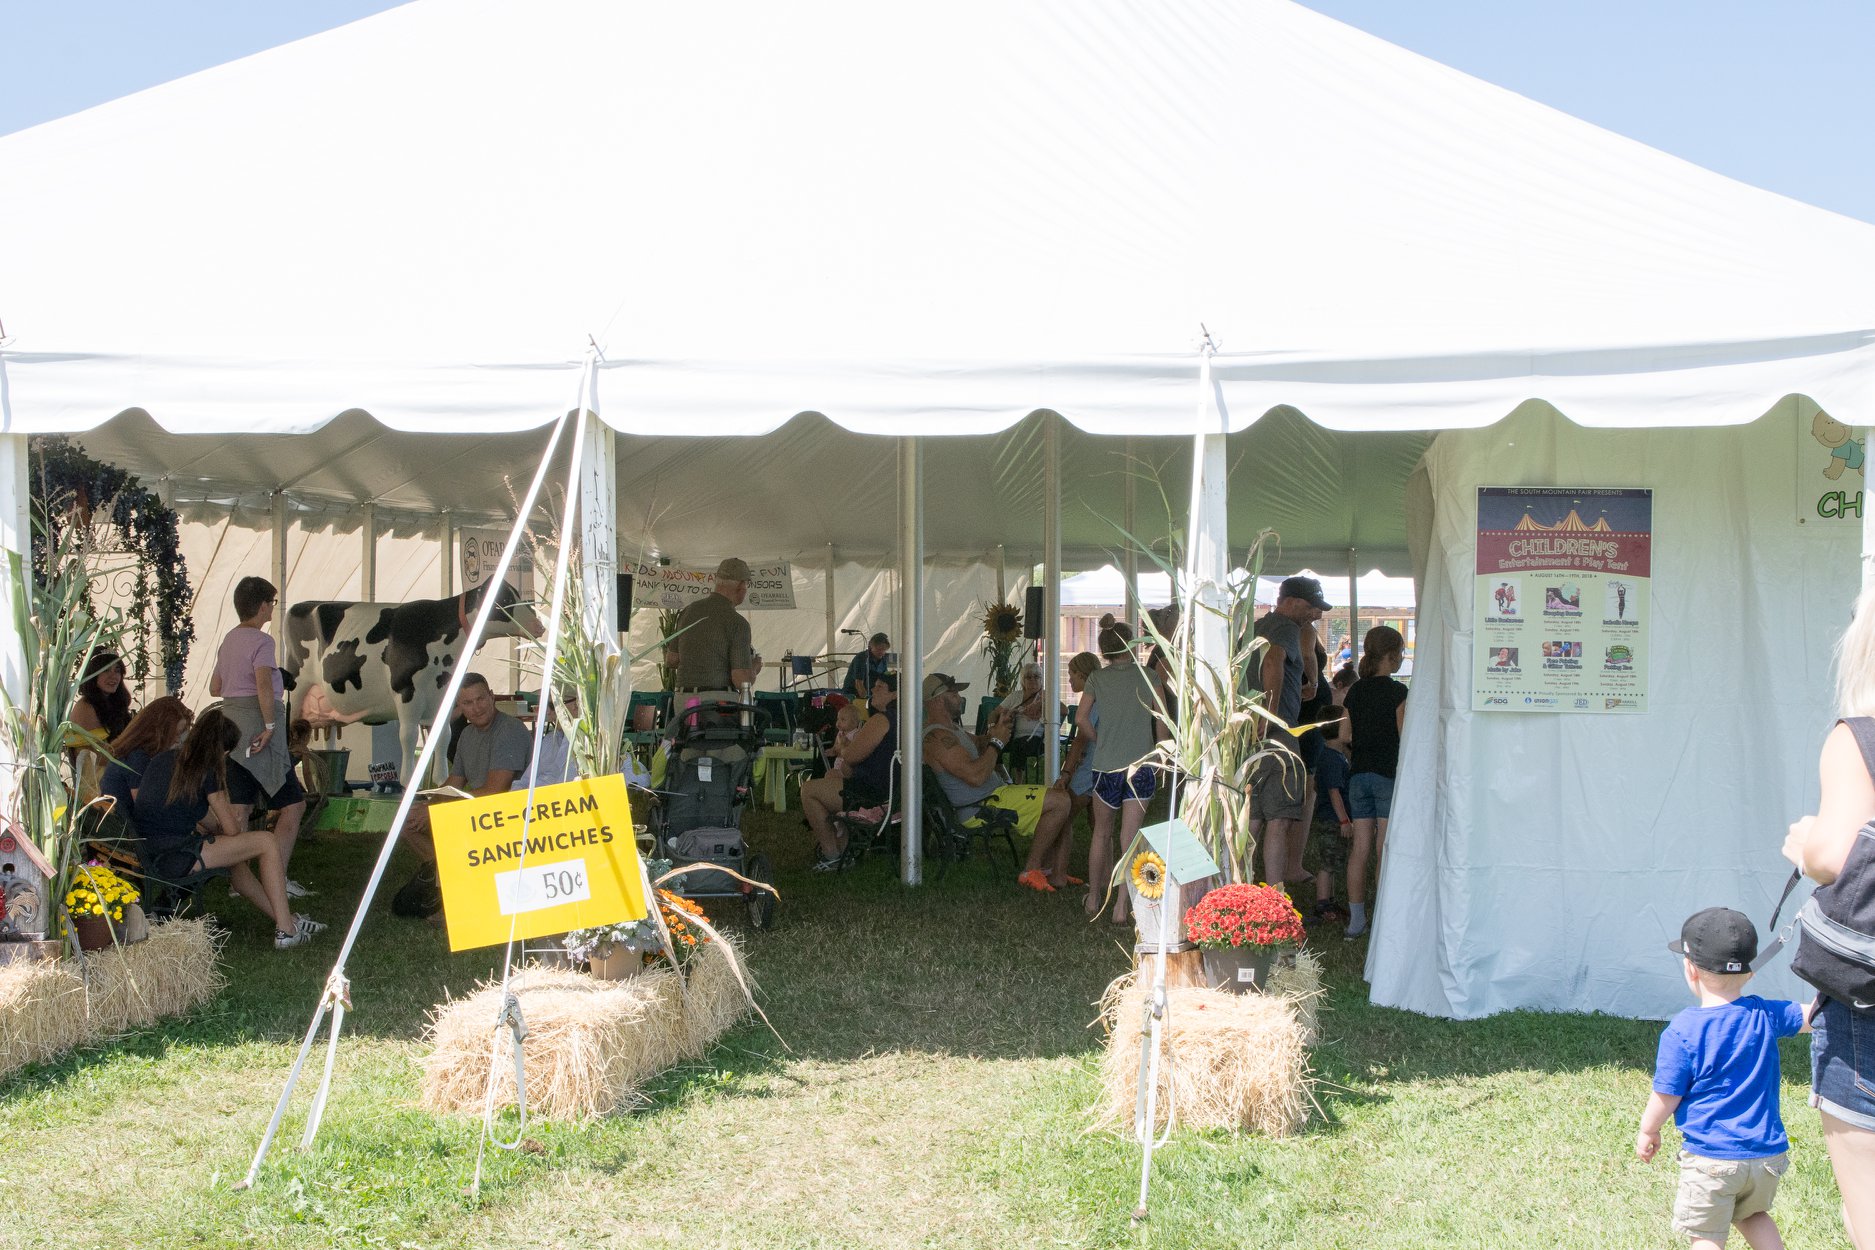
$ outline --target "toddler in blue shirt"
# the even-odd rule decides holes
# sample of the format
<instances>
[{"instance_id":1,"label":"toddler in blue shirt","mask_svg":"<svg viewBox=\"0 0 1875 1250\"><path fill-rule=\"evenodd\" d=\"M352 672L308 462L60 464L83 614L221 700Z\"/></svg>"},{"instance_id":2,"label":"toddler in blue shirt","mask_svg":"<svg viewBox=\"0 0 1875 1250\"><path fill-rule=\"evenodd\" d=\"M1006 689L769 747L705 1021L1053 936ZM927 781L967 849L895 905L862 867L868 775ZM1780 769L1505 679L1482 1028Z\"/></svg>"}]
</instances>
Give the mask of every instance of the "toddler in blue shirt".
<instances>
[{"instance_id":1,"label":"toddler in blue shirt","mask_svg":"<svg viewBox=\"0 0 1875 1250\"><path fill-rule=\"evenodd\" d=\"M1723 1246L1734 1224L1754 1250L1781 1250L1783 1240L1769 1211L1788 1162L1788 1143L1779 1108L1781 1076L1777 1039L1809 1030L1801 1007L1792 1002L1741 995L1757 953L1757 933L1746 915L1728 908L1709 908L1690 917L1670 949L1683 956L1684 976L1699 1005L1677 1013L1661 1035L1651 1095L1641 1119L1635 1146L1637 1158L1649 1162L1659 1150L1661 1126L1671 1115L1684 1138L1673 1224L1699 1248Z\"/></svg>"}]
</instances>

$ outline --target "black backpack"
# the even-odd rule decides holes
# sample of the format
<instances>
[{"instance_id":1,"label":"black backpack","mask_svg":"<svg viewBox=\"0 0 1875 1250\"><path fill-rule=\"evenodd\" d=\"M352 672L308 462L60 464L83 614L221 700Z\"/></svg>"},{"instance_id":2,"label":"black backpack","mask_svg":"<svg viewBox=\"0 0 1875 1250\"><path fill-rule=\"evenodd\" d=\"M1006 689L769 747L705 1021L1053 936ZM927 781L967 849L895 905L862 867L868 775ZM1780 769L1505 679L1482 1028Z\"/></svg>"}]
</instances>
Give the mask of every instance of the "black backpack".
<instances>
[{"instance_id":1,"label":"black backpack","mask_svg":"<svg viewBox=\"0 0 1875 1250\"><path fill-rule=\"evenodd\" d=\"M1875 1011L1875 822L1874 818L1860 830L1835 882L1817 889L1797 915L1801 938L1791 964L1794 972L1825 995L1861 1011ZM1875 718L1857 717L1844 719L1855 737L1871 776L1875 779Z\"/></svg>"}]
</instances>

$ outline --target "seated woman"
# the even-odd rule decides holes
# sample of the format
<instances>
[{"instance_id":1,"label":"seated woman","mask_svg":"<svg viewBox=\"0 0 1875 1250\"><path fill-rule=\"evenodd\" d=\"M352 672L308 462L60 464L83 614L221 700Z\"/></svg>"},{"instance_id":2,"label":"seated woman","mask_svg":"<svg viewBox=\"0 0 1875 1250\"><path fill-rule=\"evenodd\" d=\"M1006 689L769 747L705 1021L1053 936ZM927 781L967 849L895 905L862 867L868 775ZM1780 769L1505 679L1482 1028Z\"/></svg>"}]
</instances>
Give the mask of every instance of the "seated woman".
<instances>
[{"instance_id":1,"label":"seated woman","mask_svg":"<svg viewBox=\"0 0 1875 1250\"><path fill-rule=\"evenodd\" d=\"M1020 781L1029 761L1041 758L1045 754L1044 688L1042 671L1038 662L1028 661L1023 664L1020 676L1020 701L1016 706L1015 728L1004 760L1016 780Z\"/></svg>"},{"instance_id":2,"label":"seated woman","mask_svg":"<svg viewBox=\"0 0 1875 1250\"><path fill-rule=\"evenodd\" d=\"M276 950L302 945L326 926L289 910L279 845L270 833L240 829L226 791L228 753L241 746L242 731L218 709L209 709L179 746L162 751L147 759L134 794L133 821L143 841L151 876L168 883L184 882L216 868L230 868L230 887L274 920ZM211 833L201 830L205 820Z\"/></svg>"},{"instance_id":3,"label":"seated woman","mask_svg":"<svg viewBox=\"0 0 1875 1250\"><path fill-rule=\"evenodd\" d=\"M99 651L93 654L85 669L71 716L72 731L68 736L66 744L80 800L88 800L97 793L98 780L108 761L98 747L111 742L124 731L131 719L131 695L126 682L126 666L115 652Z\"/></svg>"},{"instance_id":4,"label":"seated woman","mask_svg":"<svg viewBox=\"0 0 1875 1250\"><path fill-rule=\"evenodd\" d=\"M125 818L129 817L144 768L153 756L179 746L194 720L193 712L176 696L163 696L153 701L132 719L124 730L113 738L110 749L115 760L105 768L98 791L113 800L115 811Z\"/></svg>"},{"instance_id":5,"label":"seated woman","mask_svg":"<svg viewBox=\"0 0 1875 1250\"><path fill-rule=\"evenodd\" d=\"M98 795L108 800L87 810L87 834L93 853L110 861L119 873L142 874L136 844L136 832L130 816L144 767L153 755L177 746L193 720L193 712L175 696L163 696L141 711L110 744L113 760L104 767L97 784Z\"/></svg>"}]
</instances>

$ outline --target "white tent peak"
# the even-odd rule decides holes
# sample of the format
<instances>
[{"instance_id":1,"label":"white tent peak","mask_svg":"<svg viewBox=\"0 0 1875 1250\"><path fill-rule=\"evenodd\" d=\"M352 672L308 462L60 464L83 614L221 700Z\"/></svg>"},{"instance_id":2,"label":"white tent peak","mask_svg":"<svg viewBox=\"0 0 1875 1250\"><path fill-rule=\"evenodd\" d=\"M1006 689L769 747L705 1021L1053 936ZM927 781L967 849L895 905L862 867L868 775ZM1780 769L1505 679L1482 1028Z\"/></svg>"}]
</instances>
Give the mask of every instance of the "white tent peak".
<instances>
[{"instance_id":1,"label":"white tent peak","mask_svg":"<svg viewBox=\"0 0 1875 1250\"><path fill-rule=\"evenodd\" d=\"M1233 429L1285 402L1342 429L1484 425L1534 396L1589 424L1743 422L1797 391L1839 410L1863 405L1875 339L1875 228L1707 172L1280 0L1002 4L965 0L937 11L845 1L803 6L624 6L603 0L424 0L1 139L8 235L35 241L0 257L13 428L78 430L139 405L167 429L308 428L354 407L395 428L521 429L559 408L589 334L607 349L599 411L623 432L757 434L810 410L856 432L988 433L1049 408L1089 432L1190 432L1199 325L1221 344L1216 369Z\"/></svg>"}]
</instances>

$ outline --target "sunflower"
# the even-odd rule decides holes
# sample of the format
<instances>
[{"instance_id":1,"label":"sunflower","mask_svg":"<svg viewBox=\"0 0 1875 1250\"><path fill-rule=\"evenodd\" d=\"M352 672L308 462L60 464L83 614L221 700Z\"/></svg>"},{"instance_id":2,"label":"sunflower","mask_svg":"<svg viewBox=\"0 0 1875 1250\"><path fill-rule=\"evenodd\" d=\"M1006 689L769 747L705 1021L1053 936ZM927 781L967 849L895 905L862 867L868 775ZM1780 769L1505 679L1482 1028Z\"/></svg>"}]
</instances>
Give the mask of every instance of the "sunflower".
<instances>
[{"instance_id":1,"label":"sunflower","mask_svg":"<svg viewBox=\"0 0 1875 1250\"><path fill-rule=\"evenodd\" d=\"M982 619L984 635L990 640L999 643L1013 643L1020 639L1022 631L1022 612L1012 604L996 603L987 606Z\"/></svg>"},{"instance_id":2,"label":"sunflower","mask_svg":"<svg viewBox=\"0 0 1875 1250\"><path fill-rule=\"evenodd\" d=\"M1156 852L1144 851L1134 857L1130 872L1132 883L1142 898L1157 900L1163 896L1166 882L1164 861Z\"/></svg>"}]
</instances>

